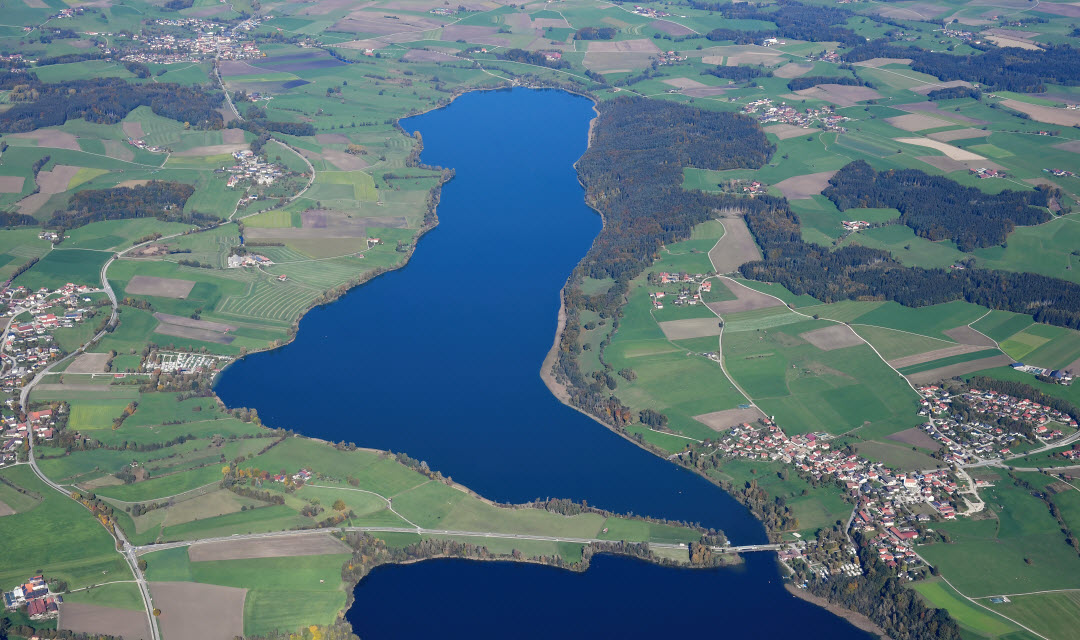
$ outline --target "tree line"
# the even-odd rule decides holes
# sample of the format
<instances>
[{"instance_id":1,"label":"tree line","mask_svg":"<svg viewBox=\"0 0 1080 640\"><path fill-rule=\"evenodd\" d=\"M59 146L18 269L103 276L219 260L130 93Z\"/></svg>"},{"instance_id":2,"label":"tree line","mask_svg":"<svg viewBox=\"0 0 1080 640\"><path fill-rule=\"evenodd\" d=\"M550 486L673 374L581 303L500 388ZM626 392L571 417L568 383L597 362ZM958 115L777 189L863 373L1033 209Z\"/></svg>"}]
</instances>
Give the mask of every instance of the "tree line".
<instances>
[{"instance_id":1,"label":"tree line","mask_svg":"<svg viewBox=\"0 0 1080 640\"><path fill-rule=\"evenodd\" d=\"M765 76L772 77L772 71L767 71L759 66L740 65L736 66L728 66L718 65L702 72L702 75L712 75L719 78L740 81L747 81L754 78Z\"/></svg>"},{"instance_id":2,"label":"tree line","mask_svg":"<svg viewBox=\"0 0 1080 640\"><path fill-rule=\"evenodd\" d=\"M724 18L734 20L756 20L775 23L776 28L771 30L750 31L722 28L714 29L705 36L711 41L732 40L740 44L750 44L768 37L787 38L817 42L839 42L847 46L854 46L864 42L865 38L843 25L855 15L851 12L835 6L810 6L791 0L781 0L767 8L758 3L724 3L689 0L689 5L696 9L720 13Z\"/></svg>"},{"instance_id":3,"label":"tree line","mask_svg":"<svg viewBox=\"0 0 1080 640\"><path fill-rule=\"evenodd\" d=\"M853 63L879 57L912 58L911 69L938 77L942 80L962 80L979 83L989 88L1029 93L1045 91L1045 83L1073 86L1080 84L1080 50L1068 45L1046 45L1044 49L1027 50L1014 47L995 48L984 45L972 45L985 51L983 53L964 55L928 51L912 46L897 46L884 39L880 39L855 47L843 56L844 62Z\"/></svg>"},{"instance_id":4,"label":"tree line","mask_svg":"<svg viewBox=\"0 0 1080 640\"><path fill-rule=\"evenodd\" d=\"M555 369L556 377L567 384L571 403L619 428L641 417L611 394L617 384L609 365L587 378L580 373L575 357L579 349L577 338L581 331L580 312L584 309L594 310L616 328L630 280L650 266L662 246L689 237L693 226L714 217L715 209L736 206L743 200L682 189L683 166L711 169L757 168L766 162L775 149L752 119L740 114L702 110L694 106L636 98L622 97L600 104L590 146L577 165L580 180L586 187L586 202L603 214L606 223L565 289L566 318ZM586 296L579 286L585 276L601 279L610 277L616 281L602 294ZM662 425L662 418L647 413L646 419Z\"/></svg>"},{"instance_id":5,"label":"tree line","mask_svg":"<svg viewBox=\"0 0 1080 640\"><path fill-rule=\"evenodd\" d=\"M856 78L827 76L806 76L802 77L792 78L787 85L790 90L795 91L810 88L820 84L833 84L849 86L865 86L867 83Z\"/></svg>"},{"instance_id":6,"label":"tree line","mask_svg":"<svg viewBox=\"0 0 1080 640\"><path fill-rule=\"evenodd\" d=\"M143 185L102 189L90 189L77 192L70 197L66 210L55 213L48 223L50 227L70 229L101 220L152 217L172 219L183 207L195 190L193 186L181 183L155 180Z\"/></svg>"},{"instance_id":7,"label":"tree line","mask_svg":"<svg viewBox=\"0 0 1080 640\"><path fill-rule=\"evenodd\" d=\"M52 83L40 83L35 77L27 81L13 84L9 100L15 104L0 115L0 133L24 132L43 127L63 125L69 119L83 118L90 122L114 125L139 106L148 106L157 115L208 129L221 129L224 125L223 116L216 110L222 105L223 97L221 93L208 93L200 89L172 83L130 84L119 78L100 78ZM30 74L18 72L4 72L0 77L0 87L16 82L14 76L27 80Z\"/></svg>"},{"instance_id":8,"label":"tree line","mask_svg":"<svg viewBox=\"0 0 1080 640\"><path fill-rule=\"evenodd\" d=\"M866 568L866 574L855 578L849 577L842 573L831 576L827 582L816 575L808 576L808 591L833 603L865 615L882 628L893 640L961 640L960 628L944 609L929 608L914 590L907 588L877 557L874 545L859 532L855 532L858 543L860 566Z\"/></svg>"},{"instance_id":9,"label":"tree line","mask_svg":"<svg viewBox=\"0 0 1080 640\"><path fill-rule=\"evenodd\" d=\"M496 52L495 56L499 59L516 62L557 69L562 68L569 68L571 64L562 60L548 60L544 54L534 51L529 51L517 48L512 48L504 51Z\"/></svg>"},{"instance_id":10,"label":"tree line","mask_svg":"<svg viewBox=\"0 0 1080 640\"><path fill-rule=\"evenodd\" d=\"M1046 208L1051 198L1061 196L1058 190L1043 186L1031 191L1004 190L996 194L988 194L976 188L962 185L946 177L930 175L916 169L876 171L865 161L858 160L845 166L828 181L830 185L822 193L842 211L853 208L895 208L901 212L900 222L911 228L917 235L935 241L953 239L961 251L969 252L975 249L1003 244L1016 225L1036 225L1047 221L1052 217Z\"/></svg>"},{"instance_id":11,"label":"tree line","mask_svg":"<svg viewBox=\"0 0 1080 640\"><path fill-rule=\"evenodd\" d=\"M741 265L740 272L746 278L782 284L797 295L808 294L824 302L862 298L895 301L905 306L918 307L962 300L995 309L1031 314L1039 322L1080 329L1080 285L1056 278L1030 273L1019 273L973 268L955 270L906 267L884 250L852 245L833 250L802 240L800 220L783 198L759 196L745 201L744 208L747 224L762 251L764 258Z\"/></svg>"},{"instance_id":12,"label":"tree line","mask_svg":"<svg viewBox=\"0 0 1080 640\"><path fill-rule=\"evenodd\" d=\"M1030 385L1015 381L1001 380L984 376L975 376L970 381L972 386L981 390L990 390L1017 398L1024 398L1062 412L1070 416L1074 419L1080 419L1080 408L1064 399L1049 395Z\"/></svg>"}]
</instances>

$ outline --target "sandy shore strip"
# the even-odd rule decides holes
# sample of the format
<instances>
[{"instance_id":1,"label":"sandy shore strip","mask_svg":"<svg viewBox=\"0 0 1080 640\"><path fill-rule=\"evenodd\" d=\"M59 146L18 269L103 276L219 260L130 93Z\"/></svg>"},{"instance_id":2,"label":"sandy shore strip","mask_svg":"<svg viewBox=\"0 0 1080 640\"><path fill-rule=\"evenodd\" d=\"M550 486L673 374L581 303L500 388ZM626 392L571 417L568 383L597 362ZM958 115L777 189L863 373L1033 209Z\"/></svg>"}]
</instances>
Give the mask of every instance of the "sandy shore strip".
<instances>
[{"instance_id":1,"label":"sandy shore strip","mask_svg":"<svg viewBox=\"0 0 1080 640\"><path fill-rule=\"evenodd\" d=\"M857 612L832 604L826 599L813 595L804 589L800 589L788 582L785 587L789 593L798 598L823 608L847 621L861 630L877 634L884 640L892 640L883 629L866 616Z\"/></svg>"}]
</instances>

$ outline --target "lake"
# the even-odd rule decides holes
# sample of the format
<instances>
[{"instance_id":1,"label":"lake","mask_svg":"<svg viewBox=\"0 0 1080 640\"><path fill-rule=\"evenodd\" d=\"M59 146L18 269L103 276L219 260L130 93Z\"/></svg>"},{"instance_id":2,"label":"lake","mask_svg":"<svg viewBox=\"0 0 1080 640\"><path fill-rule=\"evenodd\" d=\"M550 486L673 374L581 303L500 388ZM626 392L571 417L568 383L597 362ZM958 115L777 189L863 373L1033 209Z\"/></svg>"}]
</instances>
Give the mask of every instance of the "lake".
<instances>
[{"instance_id":1,"label":"lake","mask_svg":"<svg viewBox=\"0 0 1080 640\"><path fill-rule=\"evenodd\" d=\"M256 408L267 426L289 428L309 436L408 453L486 497L514 503L549 497L569 498L617 512L646 514L722 528L737 545L764 542L764 527L729 495L700 477L643 450L554 398L539 378L539 368L554 338L560 289L601 228L600 217L585 205L573 164L585 150L592 102L563 92L517 89L466 94L446 108L401 121L405 130L423 132L423 162L456 169L456 177L444 187L438 213L441 225L423 237L408 266L377 278L303 317L295 341L279 350L255 354L228 367L215 388L227 405ZM784 593L777 564L771 554L760 554L741 568L710 571L664 569L626 558L601 557L584 576L526 564L436 561L379 569L357 587L357 603L348 614L362 637L426 637L434 633L487 636L590 632L575 612L583 597L606 636L649 628L639 617L648 614L682 630L724 630L735 637L770 637L790 631L797 619L800 637L868 638L844 621ZM526 611L560 620L558 627L508 626L492 611L505 605L521 623ZM656 604L624 616L641 598ZM419 604L416 595L427 592L439 602ZM423 606L427 621L408 615Z\"/></svg>"}]
</instances>

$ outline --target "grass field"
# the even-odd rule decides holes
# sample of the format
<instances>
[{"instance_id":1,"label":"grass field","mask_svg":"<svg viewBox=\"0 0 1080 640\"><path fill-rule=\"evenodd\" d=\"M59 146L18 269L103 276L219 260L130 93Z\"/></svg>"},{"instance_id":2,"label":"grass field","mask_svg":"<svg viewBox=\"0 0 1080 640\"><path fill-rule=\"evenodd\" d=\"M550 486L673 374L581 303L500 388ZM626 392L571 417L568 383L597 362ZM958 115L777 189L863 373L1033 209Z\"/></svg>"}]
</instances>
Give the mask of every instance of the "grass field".
<instances>
[{"instance_id":1,"label":"grass field","mask_svg":"<svg viewBox=\"0 0 1080 640\"><path fill-rule=\"evenodd\" d=\"M884 359L888 360L949 347L956 345L953 341L925 336L908 332L868 325L860 325L853 328L861 337L875 347Z\"/></svg>"},{"instance_id":2,"label":"grass field","mask_svg":"<svg viewBox=\"0 0 1080 640\"><path fill-rule=\"evenodd\" d=\"M85 590L68 593L63 596L65 602L71 602L89 604L99 606L144 611L145 607L137 586L134 582L123 582L125 583L106 584Z\"/></svg>"},{"instance_id":3,"label":"grass field","mask_svg":"<svg viewBox=\"0 0 1080 640\"><path fill-rule=\"evenodd\" d=\"M16 278L13 284L26 286L32 289L47 287L51 289L59 288L69 282L94 286L100 286L100 270L110 256L108 252L77 249L54 249L42 257L33 267Z\"/></svg>"},{"instance_id":4,"label":"grass field","mask_svg":"<svg viewBox=\"0 0 1080 640\"><path fill-rule=\"evenodd\" d=\"M1073 637L1080 626L1080 591L1069 591L1060 593L1050 593L1034 595L1011 596L1008 603L995 604L986 599L979 602L1050 638L1066 638Z\"/></svg>"},{"instance_id":5,"label":"grass field","mask_svg":"<svg viewBox=\"0 0 1080 640\"><path fill-rule=\"evenodd\" d=\"M48 576L66 580L72 589L102 581L103 575L112 580L125 580L133 578L120 555L115 550L112 538L88 510L78 503L48 487L36 477L27 465L0 470L1 477L41 497L39 503L25 511L0 518L0 539L4 539L4 561L0 567L0 584L12 585L43 570ZM41 535L42 531L48 531L50 535Z\"/></svg>"},{"instance_id":6,"label":"grass field","mask_svg":"<svg viewBox=\"0 0 1080 640\"><path fill-rule=\"evenodd\" d=\"M1016 631L1020 629L1006 620L983 609L965 599L940 579L915 583L910 587L919 593L932 607L946 609L951 617L963 628L989 638L996 638Z\"/></svg>"},{"instance_id":7,"label":"grass field","mask_svg":"<svg viewBox=\"0 0 1080 640\"><path fill-rule=\"evenodd\" d=\"M728 371L749 395L789 433L824 431L836 434L856 430L869 439L916 425L916 393L865 344L824 351L801 338L800 334L836 325L823 320L807 320L783 308L779 312L794 316L795 321L784 324L771 323L767 328L729 333L725 332L723 343L724 360Z\"/></svg>"},{"instance_id":8,"label":"grass field","mask_svg":"<svg viewBox=\"0 0 1080 640\"><path fill-rule=\"evenodd\" d=\"M111 429L115 418L119 417L129 403L126 399L113 400L80 401L71 403L71 415L69 419L69 427L78 430L88 430Z\"/></svg>"},{"instance_id":9,"label":"grass field","mask_svg":"<svg viewBox=\"0 0 1080 640\"><path fill-rule=\"evenodd\" d=\"M604 353L616 371L629 367L637 376L632 382L619 378L618 398L635 410L651 407L664 412L669 418L671 428L688 436L699 438L709 437L712 430L692 418L696 415L732 408L746 401L715 363L697 354L701 349L692 350L689 346L668 341L651 314L651 305L646 287L637 287L626 306L620 328ZM718 348L719 342L712 338L712 352Z\"/></svg>"},{"instance_id":10,"label":"grass field","mask_svg":"<svg viewBox=\"0 0 1080 640\"><path fill-rule=\"evenodd\" d=\"M350 554L197 562L190 562L186 547L147 554L147 578L152 581L187 581L236 587L248 589L244 610L244 634L265 634L273 630L293 631L311 624L329 624L345 605L345 593L341 578L341 569Z\"/></svg>"},{"instance_id":11,"label":"grass field","mask_svg":"<svg viewBox=\"0 0 1080 640\"><path fill-rule=\"evenodd\" d=\"M929 562L934 565L965 595L975 597L1056 589L1080 588L1080 558L1066 543L1058 525L1042 501L1004 477L993 487L980 492L994 518L978 520L960 520L935 525L935 530L947 532L953 542L947 544L919 545L918 552Z\"/></svg>"}]
</instances>

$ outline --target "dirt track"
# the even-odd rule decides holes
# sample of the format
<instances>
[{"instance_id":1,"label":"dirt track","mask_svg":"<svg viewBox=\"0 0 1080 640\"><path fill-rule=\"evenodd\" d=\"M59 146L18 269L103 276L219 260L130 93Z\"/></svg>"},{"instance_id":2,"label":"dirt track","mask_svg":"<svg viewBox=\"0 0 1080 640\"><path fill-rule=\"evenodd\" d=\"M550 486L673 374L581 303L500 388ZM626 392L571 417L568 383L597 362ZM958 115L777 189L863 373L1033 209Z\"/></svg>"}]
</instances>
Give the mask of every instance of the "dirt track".
<instances>
[{"instance_id":1,"label":"dirt track","mask_svg":"<svg viewBox=\"0 0 1080 640\"><path fill-rule=\"evenodd\" d=\"M781 140L783 140L808 134L813 134L813 130L797 126L783 123L770 125L762 129L767 132L775 135Z\"/></svg>"},{"instance_id":2,"label":"dirt track","mask_svg":"<svg viewBox=\"0 0 1080 640\"><path fill-rule=\"evenodd\" d=\"M807 199L822 192L828 185L829 180L837 171L827 171L811 174L791 177L773 185L781 191L787 199Z\"/></svg>"},{"instance_id":3,"label":"dirt track","mask_svg":"<svg viewBox=\"0 0 1080 640\"><path fill-rule=\"evenodd\" d=\"M113 608L81 603L66 602L60 605L59 629L91 634L103 634L122 637L126 640L147 640L151 637L146 613L142 611Z\"/></svg>"},{"instance_id":4,"label":"dirt track","mask_svg":"<svg viewBox=\"0 0 1080 640\"><path fill-rule=\"evenodd\" d=\"M189 549L189 559L194 562L280 557L284 557L348 553L351 549L328 534L324 536L298 536L262 538L218 542L192 545Z\"/></svg>"},{"instance_id":5,"label":"dirt track","mask_svg":"<svg viewBox=\"0 0 1080 640\"><path fill-rule=\"evenodd\" d=\"M944 331L945 335L962 344L986 347L996 347L997 343L983 334L965 324L958 327Z\"/></svg>"},{"instance_id":6,"label":"dirt track","mask_svg":"<svg viewBox=\"0 0 1080 640\"><path fill-rule=\"evenodd\" d=\"M1046 123L1064 126L1080 126L1080 110L1069 110L1026 103L1011 99L1006 99L1000 104L1028 115L1034 120Z\"/></svg>"},{"instance_id":7,"label":"dirt track","mask_svg":"<svg viewBox=\"0 0 1080 640\"><path fill-rule=\"evenodd\" d=\"M25 178L21 176L0 176L0 193L18 193L22 191L25 180Z\"/></svg>"}]
</instances>

